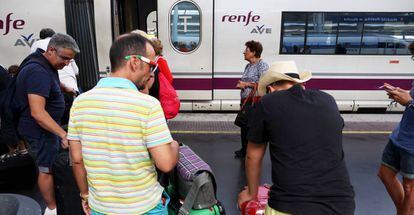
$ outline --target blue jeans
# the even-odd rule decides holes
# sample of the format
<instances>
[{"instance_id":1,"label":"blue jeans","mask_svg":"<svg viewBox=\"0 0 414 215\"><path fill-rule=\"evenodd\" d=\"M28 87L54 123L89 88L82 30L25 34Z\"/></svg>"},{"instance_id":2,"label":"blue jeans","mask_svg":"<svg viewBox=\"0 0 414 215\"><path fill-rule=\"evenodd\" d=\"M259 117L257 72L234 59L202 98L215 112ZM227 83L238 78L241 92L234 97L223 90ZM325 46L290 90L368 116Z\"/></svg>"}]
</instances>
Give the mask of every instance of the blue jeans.
<instances>
[{"instance_id":1,"label":"blue jeans","mask_svg":"<svg viewBox=\"0 0 414 215\"><path fill-rule=\"evenodd\" d=\"M30 153L36 162L40 172L45 173L51 173L52 166L58 153L60 140L59 137L49 132L43 132L39 138L25 137L26 140L30 147Z\"/></svg>"},{"instance_id":2,"label":"blue jeans","mask_svg":"<svg viewBox=\"0 0 414 215\"><path fill-rule=\"evenodd\" d=\"M400 148L396 146L390 141L389 141L385 148L383 152L382 159L382 164L392 169L396 172L400 172L400 174L404 177L408 179L414 179L414 155L411 154Z\"/></svg>"},{"instance_id":3,"label":"blue jeans","mask_svg":"<svg viewBox=\"0 0 414 215\"><path fill-rule=\"evenodd\" d=\"M165 206L163 200L161 199L159 203L152 209L144 214L142 215L168 215L168 205L170 201L170 198L168 194L164 191L162 196L166 197L165 198ZM92 210L91 211L91 215L105 215L105 214Z\"/></svg>"}]
</instances>

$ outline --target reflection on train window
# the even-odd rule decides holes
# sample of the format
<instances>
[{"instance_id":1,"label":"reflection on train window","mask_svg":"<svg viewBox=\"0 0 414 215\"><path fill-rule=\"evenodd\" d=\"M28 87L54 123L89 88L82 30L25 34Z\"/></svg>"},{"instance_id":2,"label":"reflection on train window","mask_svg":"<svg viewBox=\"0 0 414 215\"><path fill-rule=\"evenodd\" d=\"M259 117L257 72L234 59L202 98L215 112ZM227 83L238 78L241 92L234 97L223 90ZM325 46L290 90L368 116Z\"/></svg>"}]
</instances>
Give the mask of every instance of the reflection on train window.
<instances>
[{"instance_id":1,"label":"reflection on train window","mask_svg":"<svg viewBox=\"0 0 414 215\"><path fill-rule=\"evenodd\" d=\"M170 15L170 26L171 42L175 49L181 52L185 53L190 52L194 50L199 46L201 37L200 29L201 23L200 11L198 7L191 2L183 1L176 4L172 9Z\"/></svg>"},{"instance_id":2,"label":"reflection on train window","mask_svg":"<svg viewBox=\"0 0 414 215\"><path fill-rule=\"evenodd\" d=\"M397 13L393 12L388 13L384 12L378 13L365 13L361 12L355 13L323 12L282 12L282 33L280 54L330 54L363 55L406 55L410 54L406 47L412 42L414 42L414 13Z\"/></svg>"}]
</instances>

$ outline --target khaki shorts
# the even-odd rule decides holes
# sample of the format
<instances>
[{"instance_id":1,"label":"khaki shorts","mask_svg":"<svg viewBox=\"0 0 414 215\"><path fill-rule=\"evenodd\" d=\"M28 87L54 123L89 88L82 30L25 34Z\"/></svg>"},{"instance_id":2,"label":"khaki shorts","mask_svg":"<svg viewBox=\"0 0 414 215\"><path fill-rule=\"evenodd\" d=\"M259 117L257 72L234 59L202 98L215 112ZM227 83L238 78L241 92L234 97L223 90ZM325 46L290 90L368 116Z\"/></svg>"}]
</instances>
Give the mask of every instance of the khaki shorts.
<instances>
[{"instance_id":1,"label":"khaki shorts","mask_svg":"<svg viewBox=\"0 0 414 215\"><path fill-rule=\"evenodd\" d=\"M265 214L266 215L291 215L287 213L280 212L272 208L268 205L266 205Z\"/></svg>"}]
</instances>

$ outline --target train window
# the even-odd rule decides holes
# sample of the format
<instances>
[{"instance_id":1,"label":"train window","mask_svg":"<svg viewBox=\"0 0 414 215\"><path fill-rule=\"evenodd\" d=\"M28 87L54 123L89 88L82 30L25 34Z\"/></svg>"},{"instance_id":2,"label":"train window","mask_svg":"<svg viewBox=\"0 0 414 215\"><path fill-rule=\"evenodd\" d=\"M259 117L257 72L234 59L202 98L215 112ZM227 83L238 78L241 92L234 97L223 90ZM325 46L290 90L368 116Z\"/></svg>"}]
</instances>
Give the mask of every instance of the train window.
<instances>
[{"instance_id":1,"label":"train window","mask_svg":"<svg viewBox=\"0 0 414 215\"><path fill-rule=\"evenodd\" d=\"M194 3L187 1L181 1L176 4L172 9L170 13L170 34L171 42L174 48L178 51L184 53L192 52L200 45L201 35L201 21L200 10Z\"/></svg>"},{"instance_id":2,"label":"train window","mask_svg":"<svg viewBox=\"0 0 414 215\"><path fill-rule=\"evenodd\" d=\"M368 13L356 12L352 13L338 12L282 12L282 33L280 54L330 54L363 55L409 55L407 48L408 44L414 41L414 13L387 13L383 12L379 13Z\"/></svg>"},{"instance_id":3,"label":"train window","mask_svg":"<svg viewBox=\"0 0 414 215\"><path fill-rule=\"evenodd\" d=\"M306 54L311 54L313 51L313 54L335 54L336 37L338 24L337 23L337 18L336 14L328 13L309 13L308 16L306 40L306 45L301 53Z\"/></svg>"},{"instance_id":4,"label":"train window","mask_svg":"<svg viewBox=\"0 0 414 215\"><path fill-rule=\"evenodd\" d=\"M363 23L358 17L363 13L336 13L338 16L338 31L337 42L335 48L335 54L342 55L358 55L360 51L362 34L363 27Z\"/></svg>"},{"instance_id":5,"label":"train window","mask_svg":"<svg viewBox=\"0 0 414 215\"><path fill-rule=\"evenodd\" d=\"M410 54L406 48L409 42L404 39L405 36L411 36L411 39L414 35L414 18L412 14L410 18L410 16L406 13L369 13L364 16L365 23L364 24L364 32L362 41L361 54L395 55ZM411 33L407 32L411 31Z\"/></svg>"},{"instance_id":6,"label":"train window","mask_svg":"<svg viewBox=\"0 0 414 215\"><path fill-rule=\"evenodd\" d=\"M306 13L283 13L283 32L282 53L287 54L296 54L300 53L300 51L304 49L305 45L306 18Z\"/></svg>"}]
</instances>

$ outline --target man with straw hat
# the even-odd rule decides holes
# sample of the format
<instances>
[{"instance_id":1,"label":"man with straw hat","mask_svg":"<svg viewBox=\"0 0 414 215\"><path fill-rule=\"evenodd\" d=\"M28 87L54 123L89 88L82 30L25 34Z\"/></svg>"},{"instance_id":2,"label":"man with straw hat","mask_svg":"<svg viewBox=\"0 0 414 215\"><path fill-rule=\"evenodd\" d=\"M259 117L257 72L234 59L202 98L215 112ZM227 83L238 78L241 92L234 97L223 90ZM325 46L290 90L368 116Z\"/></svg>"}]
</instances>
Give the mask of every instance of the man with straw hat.
<instances>
[{"instance_id":1,"label":"man with straw hat","mask_svg":"<svg viewBox=\"0 0 414 215\"><path fill-rule=\"evenodd\" d=\"M272 165L272 180L273 184L270 190L268 203L265 214L353 214L355 209L354 194L344 159L342 144L342 130L344 123L333 97L328 94L318 90L308 90L304 88L303 83L311 79L311 72L298 72L295 62L291 61L281 61L272 63L269 70L259 79L258 91L263 97L256 107L255 116L249 123L248 144L246 162L247 187L239 195L238 204L255 199L260 181L261 164L268 142Z\"/></svg>"}]
</instances>

